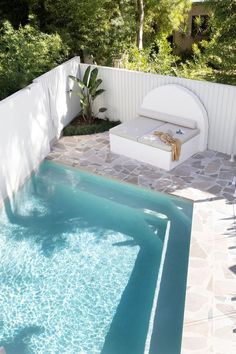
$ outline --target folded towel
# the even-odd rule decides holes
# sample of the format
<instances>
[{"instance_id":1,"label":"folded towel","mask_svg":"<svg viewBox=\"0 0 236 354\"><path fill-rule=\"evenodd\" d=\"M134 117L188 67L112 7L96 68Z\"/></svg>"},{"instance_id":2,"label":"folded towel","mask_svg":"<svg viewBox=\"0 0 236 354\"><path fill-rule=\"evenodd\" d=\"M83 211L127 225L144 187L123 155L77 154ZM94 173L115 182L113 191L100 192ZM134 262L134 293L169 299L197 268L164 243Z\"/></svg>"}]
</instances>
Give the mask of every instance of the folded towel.
<instances>
[{"instance_id":1,"label":"folded towel","mask_svg":"<svg viewBox=\"0 0 236 354\"><path fill-rule=\"evenodd\" d=\"M160 131L155 131L154 134L159 137L161 141L162 141L166 144L171 146L172 148L172 161L179 160L181 149L181 141L178 139L172 137L169 133L165 133Z\"/></svg>"}]
</instances>

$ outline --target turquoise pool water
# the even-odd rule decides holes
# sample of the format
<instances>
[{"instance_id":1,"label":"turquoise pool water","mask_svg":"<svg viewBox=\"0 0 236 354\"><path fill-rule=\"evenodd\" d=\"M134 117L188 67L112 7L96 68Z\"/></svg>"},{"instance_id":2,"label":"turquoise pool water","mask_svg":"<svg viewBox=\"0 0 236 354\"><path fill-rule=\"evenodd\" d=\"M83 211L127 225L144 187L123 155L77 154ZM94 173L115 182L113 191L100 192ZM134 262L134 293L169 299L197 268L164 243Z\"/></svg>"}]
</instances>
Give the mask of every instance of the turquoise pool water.
<instances>
[{"instance_id":1,"label":"turquoise pool water","mask_svg":"<svg viewBox=\"0 0 236 354\"><path fill-rule=\"evenodd\" d=\"M192 203L182 199L148 191L45 161L39 170L18 192L13 201L7 201L0 212L0 343L4 347L7 354L137 354L141 353L176 354L180 352L181 337L192 211Z\"/></svg>"}]
</instances>

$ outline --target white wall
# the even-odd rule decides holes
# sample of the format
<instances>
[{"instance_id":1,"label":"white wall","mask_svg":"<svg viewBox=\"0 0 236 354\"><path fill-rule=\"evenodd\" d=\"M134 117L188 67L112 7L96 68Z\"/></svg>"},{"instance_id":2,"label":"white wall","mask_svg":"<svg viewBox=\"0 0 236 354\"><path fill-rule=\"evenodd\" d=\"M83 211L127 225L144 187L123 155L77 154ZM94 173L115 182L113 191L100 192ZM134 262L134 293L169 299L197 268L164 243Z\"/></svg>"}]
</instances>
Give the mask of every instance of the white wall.
<instances>
[{"instance_id":1,"label":"white wall","mask_svg":"<svg viewBox=\"0 0 236 354\"><path fill-rule=\"evenodd\" d=\"M34 83L19 91L0 102L0 201L9 196L16 190L47 155L50 150L50 143L54 138L59 136L65 124L75 117L79 110L79 99L75 96L71 96L67 93L69 86L68 74L77 75L79 58L74 58L36 79Z\"/></svg>"},{"instance_id":2,"label":"white wall","mask_svg":"<svg viewBox=\"0 0 236 354\"><path fill-rule=\"evenodd\" d=\"M50 71L39 77L34 80L34 83L37 83L41 85L47 97L49 115L51 119L51 127L50 132L51 140L55 137L59 137L61 132L65 125L67 125L78 113L80 109L79 97L74 94L68 94L68 91L74 87L74 82L68 78L68 75L78 76L80 58L76 57L58 66Z\"/></svg>"},{"instance_id":3,"label":"white wall","mask_svg":"<svg viewBox=\"0 0 236 354\"><path fill-rule=\"evenodd\" d=\"M0 102L0 179L0 200L7 196L12 194L37 165L49 152L49 124L48 113L46 109L46 97L41 86L33 84L18 92L6 99Z\"/></svg>"},{"instance_id":4,"label":"white wall","mask_svg":"<svg viewBox=\"0 0 236 354\"><path fill-rule=\"evenodd\" d=\"M112 120L116 120L127 121L135 118L143 99L147 92L156 87L171 83L175 83L183 86L189 89L198 96L205 107L208 114L209 122L209 129L208 148L225 153L236 153L236 87L234 86L211 83L203 81L190 80L181 78L157 75L140 72L130 71L122 69L103 67L99 67L99 74L103 81L102 87L107 90L97 103L108 108L106 115ZM82 75L88 65L87 64L80 64L80 71Z\"/></svg>"}]
</instances>

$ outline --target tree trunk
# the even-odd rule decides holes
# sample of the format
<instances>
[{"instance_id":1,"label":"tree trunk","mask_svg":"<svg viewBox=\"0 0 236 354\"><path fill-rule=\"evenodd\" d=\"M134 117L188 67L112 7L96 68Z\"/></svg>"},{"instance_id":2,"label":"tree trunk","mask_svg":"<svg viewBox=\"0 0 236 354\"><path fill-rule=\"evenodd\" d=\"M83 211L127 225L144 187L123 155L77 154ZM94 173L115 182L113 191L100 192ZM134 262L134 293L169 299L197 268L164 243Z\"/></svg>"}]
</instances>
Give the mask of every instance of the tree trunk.
<instances>
[{"instance_id":1,"label":"tree trunk","mask_svg":"<svg viewBox=\"0 0 236 354\"><path fill-rule=\"evenodd\" d=\"M138 12L138 25L137 42L138 49L141 50L143 49L143 33L144 15L144 0L137 0Z\"/></svg>"}]
</instances>

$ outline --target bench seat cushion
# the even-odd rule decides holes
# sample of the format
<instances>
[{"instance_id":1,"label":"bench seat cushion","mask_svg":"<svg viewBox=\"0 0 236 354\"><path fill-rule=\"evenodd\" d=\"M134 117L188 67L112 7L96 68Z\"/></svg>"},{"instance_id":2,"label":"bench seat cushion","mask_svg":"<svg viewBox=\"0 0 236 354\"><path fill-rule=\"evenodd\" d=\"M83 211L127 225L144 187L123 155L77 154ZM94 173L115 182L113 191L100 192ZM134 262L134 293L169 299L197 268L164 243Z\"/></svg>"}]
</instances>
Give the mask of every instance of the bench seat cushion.
<instances>
[{"instance_id":1,"label":"bench seat cushion","mask_svg":"<svg viewBox=\"0 0 236 354\"><path fill-rule=\"evenodd\" d=\"M169 123L166 123L158 127L158 129L154 129L149 132L138 138L137 141L144 144L150 145L157 148L168 151L171 151L171 146L166 144L160 140L160 138L153 133L156 131L160 131L165 133L169 133L173 138L175 138L179 139L182 143L183 144L195 136L200 133L199 129L193 129L187 128L182 126ZM176 133L180 130L183 134Z\"/></svg>"},{"instance_id":2,"label":"bench seat cushion","mask_svg":"<svg viewBox=\"0 0 236 354\"><path fill-rule=\"evenodd\" d=\"M163 112L159 112L148 109L141 108L139 112L140 117L145 117L160 120L167 123L178 124L185 127L193 129L197 128L197 124L196 121L171 114L172 115Z\"/></svg>"},{"instance_id":3,"label":"bench seat cushion","mask_svg":"<svg viewBox=\"0 0 236 354\"><path fill-rule=\"evenodd\" d=\"M120 124L119 125L115 127L110 129L110 133L116 135L123 137L128 139L137 141L139 137L140 137L148 133L153 130L156 130L165 123L162 122L154 119L148 118L140 117L133 120Z\"/></svg>"}]
</instances>

